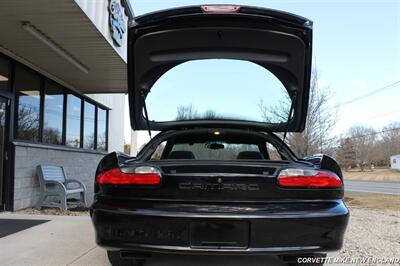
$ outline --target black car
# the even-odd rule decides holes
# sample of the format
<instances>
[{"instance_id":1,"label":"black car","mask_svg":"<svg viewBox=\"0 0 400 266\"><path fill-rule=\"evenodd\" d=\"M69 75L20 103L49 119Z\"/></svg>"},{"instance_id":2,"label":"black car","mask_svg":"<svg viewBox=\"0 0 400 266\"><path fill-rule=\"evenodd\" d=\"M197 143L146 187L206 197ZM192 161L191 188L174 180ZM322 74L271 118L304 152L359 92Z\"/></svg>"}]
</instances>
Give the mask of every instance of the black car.
<instances>
[{"instance_id":1,"label":"black car","mask_svg":"<svg viewBox=\"0 0 400 266\"><path fill-rule=\"evenodd\" d=\"M296 265L298 257L323 258L327 253L341 248L350 212L343 203L343 176L336 161L325 154L299 159L284 142L285 134L304 131L307 115L311 69L312 22L308 19L280 11L244 6L226 6L216 5L187 7L156 12L137 17L129 28L128 51L128 75L131 123L134 130L160 131L134 158L118 153L109 153L99 164L95 179L95 198L90 212L99 245L107 249L109 260L114 265L138 265L155 253L165 253L217 255L273 255L290 264ZM322 263L309 260L314 266ZM179 78L168 78L179 73ZM242 64L251 64L243 69ZM239 67L234 71L230 66Z\"/></svg>"}]
</instances>

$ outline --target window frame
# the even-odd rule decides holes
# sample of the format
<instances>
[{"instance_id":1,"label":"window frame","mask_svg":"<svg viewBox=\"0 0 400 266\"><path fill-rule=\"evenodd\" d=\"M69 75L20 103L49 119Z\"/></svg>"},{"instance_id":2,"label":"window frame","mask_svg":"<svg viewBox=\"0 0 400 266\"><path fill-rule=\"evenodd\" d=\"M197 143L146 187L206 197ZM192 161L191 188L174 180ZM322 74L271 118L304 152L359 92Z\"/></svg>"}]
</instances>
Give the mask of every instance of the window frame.
<instances>
[{"instance_id":1,"label":"window frame","mask_svg":"<svg viewBox=\"0 0 400 266\"><path fill-rule=\"evenodd\" d=\"M90 151L108 152L108 148L109 136L108 132L109 122L109 112L110 108L102 104L87 96L78 93L66 87L34 70L23 64L17 62L13 60L9 60L10 71L13 75L11 82L9 82L10 91L15 101L13 118L15 122L13 126L13 139L19 141L31 143L38 143L51 146L66 146L67 130L67 122L68 116L67 112L68 100L68 95L72 95L81 100L80 135L80 143L79 148L67 147L74 149L79 149L88 150L83 148L84 128L84 103L87 102L94 105L95 110L94 115L94 132L95 136L94 143L94 149L90 149ZM23 68L28 71L38 76L40 80L40 86L39 90L40 94L39 119L39 124L38 141L20 139L17 137L18 125L17 121L18 117L19 100L16 94L17 92L15 87L16 83L14 78L17 67ZM48 82L60 87L63 92L62 131L62 144L43 143L44 119L46 84ZM97 150L98 126L98 107L106 111L106 131L105 150Z\"/></svg>"}]
</instances>

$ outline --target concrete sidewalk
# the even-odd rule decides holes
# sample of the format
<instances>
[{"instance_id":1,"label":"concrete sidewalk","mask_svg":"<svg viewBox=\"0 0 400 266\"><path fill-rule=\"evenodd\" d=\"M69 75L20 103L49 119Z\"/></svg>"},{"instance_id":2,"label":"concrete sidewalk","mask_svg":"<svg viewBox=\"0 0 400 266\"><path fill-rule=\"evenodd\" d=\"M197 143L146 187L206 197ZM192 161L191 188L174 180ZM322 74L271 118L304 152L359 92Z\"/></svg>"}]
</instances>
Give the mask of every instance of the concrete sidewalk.
<instances>
[{"instance_id":1,"label":"concrete sidewalk","mask_svg":"<svg viewBox=\"0 0 400 266\"><path fill-rule=\"evenodd\" d=\"M39 215L29 215L10 213L0 213L0 219L10 218L11 219L45 219L50 221L13 234L0 238L0 266L29 265L45 266L50 265L110 265L106 256L106 251L96 246L92 224L88 216L61 216ZM214 266L234 266L245 265L247 266L284 265L274 257L258 256L197 256L175 255L159 255L146 262L145 266L167 266L171 265L176 266L182 265L201 266L207 265Z\"/></svg>"},{"instance_id":2,"label":"concrete sidewalk","mask_svg":"<svg viewBox=\"0 0 400 266\"><path fill-rule=\"evenodd\" d=\"M1 256L0 265L83 265L109 265L106 255L104 250L96 246L94 238L94 234L91 222L89 216L61 216L39 215L29 215L10 213L1 213L0 218L4 219L8 218L13 219L45 219L50 221L30 228L7 236L0 239L0 250Z\"/></svg>"}]
</instances>

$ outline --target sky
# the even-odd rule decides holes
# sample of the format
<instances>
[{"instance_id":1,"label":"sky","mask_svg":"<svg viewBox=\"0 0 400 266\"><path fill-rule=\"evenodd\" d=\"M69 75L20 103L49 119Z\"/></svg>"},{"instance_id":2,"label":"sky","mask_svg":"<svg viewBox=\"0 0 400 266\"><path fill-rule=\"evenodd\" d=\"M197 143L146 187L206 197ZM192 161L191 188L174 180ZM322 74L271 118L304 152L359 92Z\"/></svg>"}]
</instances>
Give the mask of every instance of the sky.
<instances>
[{"instance_id":1,"label":"sky","mask_svg":"<svg viewBox=\"0 0 400 266\"><path fill-rule=\"evenodd\" d=\"M174 120L177 116L177 107L192 107L196 116L204 117L211 109L215 115L226 118L254 121L265 121L259 105L264 106L265 110L271 110L281 102L285 102L285 110L289 109L290 103L286 101L287 93L284 86L278 78L266 69L254 63L248 61L227 59L209 59L205 60L196 60L183 63L173 68L159 78L152 88L146 99L148 114L152 121L167 121ZM270 122L278 123L287 121L269 115Z\"/></svg>"},{"instance_id":2,"label":"sky","mask_svg":"<svg viewBox=\"0 0 400 266\"><path fill-rule=\"evenodd\" d=\"M400 82L393 86L386 87L400 80L400 1L300 1L256 1L252 0L244 1L214 1L172 0L168 1L146 0L130 0L136 16L150 12L163 9L189 5L210 4L242 4L277 9L303 16L313 21L313 65L318 69L319 75L318 86L329 88L333 96L330 103L337 118L337 122L333 131L336 135L344 134L352 125L367 125L378 129L391 122L400 121ZM370 97L361 97L370 93ZM242 74L246 75L246 68Z\"/></svg>"}]
</instances>

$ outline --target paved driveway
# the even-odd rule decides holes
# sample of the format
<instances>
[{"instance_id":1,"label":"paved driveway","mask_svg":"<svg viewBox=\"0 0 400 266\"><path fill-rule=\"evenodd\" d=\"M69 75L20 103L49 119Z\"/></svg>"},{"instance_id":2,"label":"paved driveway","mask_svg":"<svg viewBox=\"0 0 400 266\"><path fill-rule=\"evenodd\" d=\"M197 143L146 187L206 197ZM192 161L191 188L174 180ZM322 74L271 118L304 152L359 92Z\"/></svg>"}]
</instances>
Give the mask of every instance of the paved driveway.
<instances>
[{"instance_id":1,"label":"paved driveway","mask_svg":"<svg viewBox=\"0 0 400 266\"><path fill-rule=\"evenodd\" d=\"M110 265L106 257L106 252L95 244L93 228L89 217L85 216L52 216L26 215L11 213L0 213L0 218L25 219L46 219L50 221L7 236L0 239L0 266L17 265L36 265L40 266L53 265ZM225 265L233 266L244 265L248 266L263 265L283 265L280 262L273 258L261 256L254 257L230 256L219 257L213 256L200 257L196 256L178 256L165 255L158 256L148 261L145 265L157 266L181 266L185 265L198 266L211 265L220 266Z\"/></svg>"},{"instance_id":2,"label":"paved driveway","mask_svg":"<svg viewBox=\"0 0 400 266\"><path fill-rule=\"evenodd\" d=\"M375 181L353 180L345 180L344 183L346 192L370 193L384 194L393 195L400 195L400 182Z\"/></svg>"}]
</instances>

